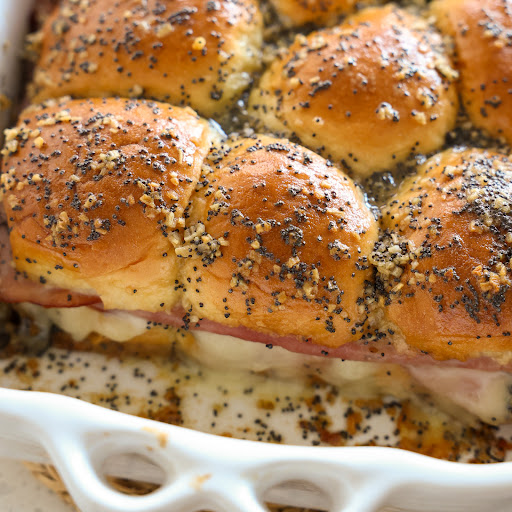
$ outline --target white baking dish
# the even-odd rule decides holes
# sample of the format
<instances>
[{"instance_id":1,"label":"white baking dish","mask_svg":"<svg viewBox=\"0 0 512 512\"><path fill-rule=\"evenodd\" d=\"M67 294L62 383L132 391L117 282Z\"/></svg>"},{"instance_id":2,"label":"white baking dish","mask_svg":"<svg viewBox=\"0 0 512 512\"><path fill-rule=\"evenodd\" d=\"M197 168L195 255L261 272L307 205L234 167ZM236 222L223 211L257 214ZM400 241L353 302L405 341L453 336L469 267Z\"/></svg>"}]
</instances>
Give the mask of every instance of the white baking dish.
<instances>
[{"instance_id":1,"label":"white baking dish","mask_svg":"<svg viewBox=\"0 0 512 512\"><path fill-rule=\"evenodd\" d=\"M207 509L229 512L264 512L263 500L276 495L295 503L297 491L310 504L340 512L371 512L386 506L401 510L429 512L436 511L509 511L512 498L512 464L470 465L446 462L400 450L385 448L315 448L277 445L224 438L117 413L57 395L0 389L1 416L0 431L0 448L4 454L44 462L47 456L53 461L76 502L84 512L162 512L171 510L175 512ZM101 476L109 458L127 454L135 467L136 455L163 469L162 487L145 497L126 496L110 488Z\"/></svg>"}]
</instances>

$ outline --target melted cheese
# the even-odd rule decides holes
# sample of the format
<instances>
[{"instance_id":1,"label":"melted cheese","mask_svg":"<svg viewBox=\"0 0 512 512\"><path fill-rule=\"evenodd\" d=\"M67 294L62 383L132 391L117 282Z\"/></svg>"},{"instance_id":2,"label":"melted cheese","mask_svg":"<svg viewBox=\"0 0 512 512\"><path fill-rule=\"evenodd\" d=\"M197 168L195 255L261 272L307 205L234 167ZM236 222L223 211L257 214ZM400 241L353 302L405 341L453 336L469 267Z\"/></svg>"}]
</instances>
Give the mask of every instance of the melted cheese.
<instances>
[{"instance_id":1,"label":"melted cheese","mask_svg":"<svg viewBox=\"0 0 512 512\"><path fill-rule=\"evenodd\" d=\"M127 312L115 312L105 313L86 306L73 308L45 308L31 304L25 303L20 307L30 316L40 321L44 319L54 324L64 331L71 335L74 341L79 342L87 338L91 334L96 333L117 342L123 342L146 332L147 320L135 316Z\"/></svg>"},{"instance_id":2,"label":"melted cheese","mask_svg":"<svg viewBox=\"0 0 512 512\"><path fill-rule=\"evenodd\" d=\"M407 398L410 394L408 374L398 365L349 361L332 358L295 353L278 346L267 348L265 344L244 340L230 336L198 331L194 331L195 343L183 347L187 354L203 365L217 370L262 373L278 379L302 379L312 377L317 377L326 382L337 386L346 392L355 391L351 395L367 398L389 394L401 398Z\"/></svg>"},{"instance_id":3,"label":"melted cheese","mask_svg":"<svg viewBox=\"0 0 512 512\"><path fill-rule=\"evenodd\" d=\"M369 398L388 395L401 399L410 399L416 401L427 391L440 407L453 413L467 412L469 421L475 417L492 424L504 423L512 420L510 392L512 388L512 375L502 372L487 372L478 370L431 366L414 366L404 367L392 364L347 361L331 358L294 353L277 346L270 349L261 343L251 342L230 336L198 331L193 331L193 337L179 338L180 350L204 366L223 373L257 373L280 379L300 379L317 377L328 383L338 386L349 397ZM127 312L101 312L88 307L68 308L46 308L24 303L21 308L39 321L51 322L72 336L75 341L81 341L91 334L96 333L118 342L124 342L147 332L148 321ZM169 332L169 344L175 339Z\"/></svg>"},{"instance_id":4,"label":"melted cheese","mask_svg":"<svg viewBox=\"0 0 512 512\"><path fill-rule=\"evenodd\" d=\"M446 403L455 405L472 414L486 423L499 424L512 421L511 409L511 403L512 375L504 372L491 372L459 368L442 368L434 366L420 366L416 367L410 366L408 370L414 379L430 391L433 396Z\"/></svg>"}]
</instances>

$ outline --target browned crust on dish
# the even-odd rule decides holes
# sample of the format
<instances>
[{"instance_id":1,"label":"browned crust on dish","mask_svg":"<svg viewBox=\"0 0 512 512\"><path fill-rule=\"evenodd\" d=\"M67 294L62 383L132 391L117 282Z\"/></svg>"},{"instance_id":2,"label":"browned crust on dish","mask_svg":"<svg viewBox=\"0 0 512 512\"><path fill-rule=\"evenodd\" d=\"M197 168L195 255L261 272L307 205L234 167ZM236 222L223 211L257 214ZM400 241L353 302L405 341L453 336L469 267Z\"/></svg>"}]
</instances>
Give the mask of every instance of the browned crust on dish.
<instances>
[{"instance_id":1,"label":"browned crust on dish","mask_svg":"<svg viewBox=\"0 0 512 512\"><path fill-rule=\"evenodd\" d=\"M159 332L154 327L143 335L136 336L127 341L121 342L112 341L104 336L94 333L89 335L84 339L76 342L69 334L59 330L52 332L51 347L67 350L93 352L99 353L109 357L121 358L131 356L146 358L161 357L170 357L175 355L175 347L173 341L180 337L191 336L179 330L171 327L166 328L164 332Z\"/></svg>"}]
</instances>

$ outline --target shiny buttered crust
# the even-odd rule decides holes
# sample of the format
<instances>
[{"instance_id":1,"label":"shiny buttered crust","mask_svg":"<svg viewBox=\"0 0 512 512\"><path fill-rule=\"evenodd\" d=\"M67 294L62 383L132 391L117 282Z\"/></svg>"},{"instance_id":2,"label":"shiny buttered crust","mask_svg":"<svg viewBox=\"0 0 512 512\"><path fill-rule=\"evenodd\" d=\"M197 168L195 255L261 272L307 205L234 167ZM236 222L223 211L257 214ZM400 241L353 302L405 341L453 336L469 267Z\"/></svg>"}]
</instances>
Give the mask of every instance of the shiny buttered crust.
<instances>
[{"instance_id":1,"label":"shiny buttered crust","mask_svg":"<svg viewBox=\"0 0 512 512\"><path fill-rule=\"evenodd\" d=\"M248 86L251 80L250 73L259 68L261 59L262 31L262 19L257 2L252 0L149 0L142 2L127 0L108 2L100 0L63 0L60 6L45 23L38 38L33 38L40 46L31 94L34 102L66 95L85 97L117 95L128 97L145 96L182 106L189 105L205 116L219 116L232 104L235 97Z\"/></svg>"},{"instance_id":2,"label":"shiny buttered crust","mask_svg":"<svg viewBox=\"0 0 512 512\"><path fill-rule=\"evenodd\" d=\"M362 303L365 280L371 277L368 259L378 235L377 223L350 178L311 151L287 141L264 136L237 142L221 156L212 173L201 178L199 189L193 198L184 245L178 254L186 259L182 267L186 311L192 324L202 317L225 324L283 336L296 336L309 342L335 347L359 338L365 313Z\"/></svg>"},{"instance_id":3,"label":"shiny buttered crust","mask_svg":"<svg viewBox=\"0 0 512 512\"><path fill-rule=\"evenodd\" d=\"M6 144L2 152L3 156L0 190L9 225L11 246L16 267L33 279L56 287L98 295L106 308L153 311L169 310L176 302L177 264L173 244L179 244L184 212L200 174L203 161L209 150L210 136L208 124L189 109L183 109L160 103L118 99L68 100L50 101L46 106L30 108L23 112L16 127L6 131Z\"/></svg>"},{"instance_id":4,"label":"shiny buttered crust","mask_svg":"<svg viewBox=\"0 0 512 512\"><path fill-rule=\"evenodd\" d=\"M455 125L458 102L455 86L452 82L456 75L444 53L441 38L425 21L393 6L370 8L350 18L343 24L334 28L297 36L290 48L273 62L250 97L249 113L259 121L261 126L272 131L299 138L302 143L360 176L365 176L377 171L389 168L417 153L427 153L443 145L446 133Z\"/></svg>"},{"instance_id":5,"label":"shiny buttered crust","mask_svg":"<svg viewBox=\"0 0 512 512\"><path fill-rule=\"evenodd\" d=\"M380 0L366 0L362 2L357 0L271 0L271 3L277 12L284 25L289 27L298 26L310 23L327 26L335 24L339 17L352 12L356 6L376 4Z\"/></svg>"},{"instance_id":6,"label":"shiny buttered crust","mask_svg":"<svg viewBox=\"0 0 512 512\"><path fill-rule=\"evenodd\" d=\"M512 25L512 6L508 0L443 0L434 2L431 9L441 30L446 34L453 37L455 48L455 64L460 74L460 90L464 106L470 118L476 126L486 130L495 137L504 137L507 143L512 144L512 49L511 43Z\"/></svg>"},{"instance_id":7,"label":"shiny buttered crust","mask_svg":"<svg viewBox=\"0 0 512 512\"><path fill-rule=\"evenodd\" d=\"M387 316L405 336L407 343L441 360L452 359L464 360L482 355L491 355L499 360L500 356L512 350L512 291L512 164L506 156L482 150L449 150L428 160L414 177L406 180L383 212L383 228L388 230L375 255L379 278L389 294L390 303L385 309Z\"/></svg>"}]
</instances>

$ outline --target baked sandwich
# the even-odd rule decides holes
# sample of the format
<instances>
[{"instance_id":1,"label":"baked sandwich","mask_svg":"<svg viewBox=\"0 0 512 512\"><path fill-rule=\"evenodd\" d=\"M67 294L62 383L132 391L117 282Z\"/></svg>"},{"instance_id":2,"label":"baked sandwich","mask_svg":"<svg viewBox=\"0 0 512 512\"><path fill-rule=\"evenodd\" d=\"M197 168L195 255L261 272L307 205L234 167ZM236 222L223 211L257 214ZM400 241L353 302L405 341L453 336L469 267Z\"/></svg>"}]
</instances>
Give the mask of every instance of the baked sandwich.
<instances>
[{"instance_id":1,"label":"baked sandwich","mask_svg":"<svg viewBox=\"0 0 512 512\"><path fill-rule=\"evenodd\" d=\"M493 141L486 148L449 144L451 131L466 129L458 120L460 89L468 78L457 36L448 43L424 16L390 5L364 9L334 27L296 36L294 43L278 52L249 95L247 121L263 134L248 130L228 137L190 108L223 121L229 117L229 108L260 67L262 18L258 5L250 2L111 2L63 0L47 20L37 40L40 50L31 91L34 104L21 113L17 125L5 131L0 190L5 221L1 229L0 298L25 315L52 323L77 345L87 339L139 344L150 350L173 346L206 365L291 376L314 376L336 384L357 378L377 393L403 397L425 393L450 409L495 425L511 421L510 399L512 360L510 294L512 279L511 165L506 147ZM409 174L385 201L370 206L369 193L356 181L393 168L398 162L408 166ZM443 14L463 3L438 0L432 8L443 31L453 38L453 19ZM509 63L508 48L491 29L479 44L492 46L499 59ZM512 23L500 2L488 2L488 9L467 10L477 18L498 10L502 24ZM507 102L496 101L489 113L505 113ZM511 67L500 67L500 81L507 83ZM172 53L186 65L170 65ZM507 134L502 125L491 135Z\"/></svg>"}]
</instances>

